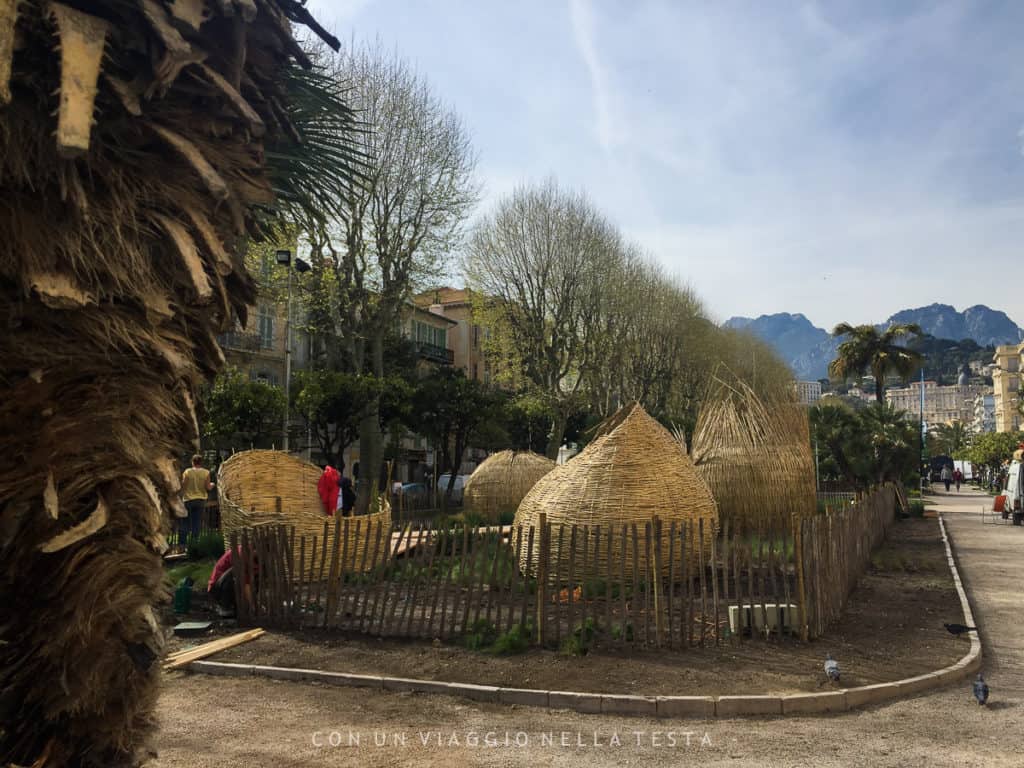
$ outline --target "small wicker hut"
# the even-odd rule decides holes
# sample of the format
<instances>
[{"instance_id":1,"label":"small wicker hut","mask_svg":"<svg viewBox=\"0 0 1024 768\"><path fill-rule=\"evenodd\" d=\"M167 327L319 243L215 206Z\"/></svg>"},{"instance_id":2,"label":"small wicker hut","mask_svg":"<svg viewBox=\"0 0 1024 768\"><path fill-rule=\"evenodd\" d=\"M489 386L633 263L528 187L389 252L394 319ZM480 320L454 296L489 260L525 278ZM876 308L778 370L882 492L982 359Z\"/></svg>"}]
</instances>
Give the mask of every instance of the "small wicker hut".
<instances>
[{"instance_id":1,"label":"small wicker hut","mask_svg":"<svg viewBox=\"0 0 1024 768\"><path fill-rule=\"evenodd\" d=\"M758 396L748 385L739 380L730 383L718 379L698 419L693 437L691 455L695 466L710 488L717 502L721 518L740 528L757 528L788 525L793 518L814 514L816 507L814 469L810 446L807 413L792 398L780 396L767 400Z\"/></svg>"},{"instance_id":2,"label":"small wicker hut","mask_svg":"<svg viewBox=\"0 0 1024 768\"><path fill-rule=\"evenodd\" d=\"M514 514L522 500L538 481L557 466L551 459L529 451L516 451L506 450L491 455L473 472L464 489L463 502L467 510L484 516L487 520L496 522L504 513Z\"/></svg>"},{"instance_id":3,"label":"small wicker hut","mask_svg":"<svg viewBox=\"0 0 1024 768\"><path fill-rule=\"evenodd\" d=\"M284 452L269 450L250 450L234 454L221 465L217 477L217 485L221 514L221 525L227 547L232 533L245 528L269 525L283 525L295 528L295 564L299 561L299 537L306 536L307 552L311 552L312 536L323 542L324 523L328 521L328 546L333 541L336 520L323 514L317 488L321 470L314 465ZM383 496L381 511L367 515L341 519L343 527L348 520L350 535L344 560L353 567L341 566L346 570L374 568L373 551L378 548L378 560L386 554L386 545L375 545L378 537L377 529L383 526L380 537L389 536L392 510ZM369 555L362 557L369 541ZM280 511L276 504L280 497Z\"/></svg>"},{"instance_id":4,"label":"small wicker hut","mask_svg":"<svg viewBox=\"0 0 1024 768\"><path fill-rule=\"evenodd\" d=\"M536 527L543 512L548 523L555 525L601 527L605 540L611 546L611 573L618 573L624 555L626 574L632 574L635 565L632 544L623 550L622 533L625 525L630 536L634 524L640 536L644 535L645 526L656 517L660 520L663 534L661 559L663 572L668 570L669 541L673 523L687 522L690 531L688 549L693 553L699 519L704 521L704 545L709 552L711 539L717 527L717 508L711 493L671 434L636 402L621 409L604 426L603 433L569 463L558 466L539 481L524 498L516 513L515 524ZM601 551L591 559L596 575L609 573L609 553L602 544ZM560 559L558 535L551 536L549 562ZM531 561L537 556L524 549L520 561L524 570L532 571ZM644 567L644 544L639 544L640 567ZM679 546L672 551L679 557Z\"/></svg>"}]
</instances>

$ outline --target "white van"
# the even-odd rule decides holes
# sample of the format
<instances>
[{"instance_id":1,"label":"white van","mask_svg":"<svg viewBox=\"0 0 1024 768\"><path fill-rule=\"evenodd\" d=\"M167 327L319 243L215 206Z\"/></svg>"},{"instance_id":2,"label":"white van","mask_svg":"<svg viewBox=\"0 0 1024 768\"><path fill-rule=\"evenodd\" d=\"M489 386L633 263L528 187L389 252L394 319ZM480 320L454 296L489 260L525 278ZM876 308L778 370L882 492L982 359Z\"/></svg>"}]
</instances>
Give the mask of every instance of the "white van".
<instances>
[{"instance_id":1,"label":"white van","mask_svg":"<svg viewBox=\"0 0 1024 768\"><path fill-rule=\"evenodd\" d=\"M1013 458L1007 472L1007 477L1001 494L1005 499L1003 507L1003 517L1007 518L1012 514L1014 524L1020 525L1024 516L1024 484L1021 475L1024 464L1024 451L1019 449L1013 453Z\"/></svg>"}]
</instances>

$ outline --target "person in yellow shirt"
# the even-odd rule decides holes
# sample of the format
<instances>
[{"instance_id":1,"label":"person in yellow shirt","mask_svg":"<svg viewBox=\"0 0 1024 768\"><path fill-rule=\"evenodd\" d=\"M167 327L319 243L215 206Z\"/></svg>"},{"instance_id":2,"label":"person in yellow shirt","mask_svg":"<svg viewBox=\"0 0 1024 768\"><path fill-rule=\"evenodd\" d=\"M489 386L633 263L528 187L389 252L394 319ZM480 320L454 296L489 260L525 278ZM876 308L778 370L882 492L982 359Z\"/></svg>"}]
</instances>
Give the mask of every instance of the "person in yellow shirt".
<instances>
[{"instance_id":1,"label":"person in yellow shirt","mask_svg":"<svg viewBox=\"0 0 1024 768\"><path fill-rule=\"evenodd\" d=\"M202 456L197 454L192 457L192 466L184 471L182 475L182 496L187 512L187 516L179 521L179 531L178 542L179 546L186 546L188 539L198 536L205 507L208 493L214 486L210 479L210 471L202 467Z\"/></svg>"}]
</instances>

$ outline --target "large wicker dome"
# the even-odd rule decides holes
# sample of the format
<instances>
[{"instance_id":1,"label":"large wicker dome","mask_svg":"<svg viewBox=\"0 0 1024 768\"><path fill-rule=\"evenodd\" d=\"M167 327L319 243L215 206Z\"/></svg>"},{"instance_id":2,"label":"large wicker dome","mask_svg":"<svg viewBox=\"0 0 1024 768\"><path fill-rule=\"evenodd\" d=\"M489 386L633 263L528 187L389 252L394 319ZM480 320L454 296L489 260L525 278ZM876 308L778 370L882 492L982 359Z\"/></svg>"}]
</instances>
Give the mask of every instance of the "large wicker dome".
<instances>
[{"instance_id":1,"label":"large wicker dome","mask_svg":"<svg viewBox=\"0 0 1024 768\"><path fill-rule=\"evenodd\" d=\"M811 455L807 412L792 399L776 398L767 402L740 380L730 384L720 382L700 414L694 434L691 455L697 470L708 484L718 504L721 519L739 528L759 528L788 525L794 516L801 517L814 514L816 505L813 459Z\"/></svg>"},{"instance_id":2,"label":"large wicker dome","mask_svg":"<svg viewBox=\"0 0 1024 768\"><path fill-rule=\"evenodd\" d=\"M506 450L491 455L474 471L465 486L463 499L466 510L485 516L488 520L496 521L505 513L515 513L522 500L538 481L557 466L553 460L532 452Z\"/></svg>"},{"instance_id":3,"label":"large wicker dome","mask_svg":"<svg viewBox=\"0 0 1024 768\"><path fill-rule=\"evenodd\" d=\"M234 454L221 464L217 477L217 487L225 546L229 545L231 534L243 529L269 525L284 525L295 529L295 558L298 565L301 536L307 537L307 552L311 551L313 535L323 547L324 524L328 523L328 544L334 540L336 518L324 515L316 486L322 471L318 467L285 452L269 450L250 450ZM377 527L384 526L382 534L386 541L391 523L391 509L383 496L381 511L372 514L341 519L341 527L348 526L350 531L344 555L346 562L340 566L345 570L364 568L373 567L374 563L363 563L362 550L368 548L372 552L377 547L383 552L386 546L377 545Z\"/></svg>"},{"instance_id":4,"label":"large wicker dome","mask_svg":"<svg viewBox=\"0 0 1024 768\"><path fill-rule=\"evenodd\" d=\"M609 423L610 430L595 440L570 462L557 467L538 482L522 501L515 517L516 525L537 526L542 512L552 525L601 526L605 532L611 526L614 548L619 550L622 525L635 524L642 536L645 524L658 516L666 533L674 521L692 522L695 530L699 520L703 518L706 546L717 525L717 507L710 491L672 435L635 403L621 410ZM552 536L551 558L558 558L556 537ZM627 571L631 572L632 553L626 550ZM669 536L665 535L663 543L667 552ZM525 551L522 565L527 566Z\"/></svg>"}]
</instances>

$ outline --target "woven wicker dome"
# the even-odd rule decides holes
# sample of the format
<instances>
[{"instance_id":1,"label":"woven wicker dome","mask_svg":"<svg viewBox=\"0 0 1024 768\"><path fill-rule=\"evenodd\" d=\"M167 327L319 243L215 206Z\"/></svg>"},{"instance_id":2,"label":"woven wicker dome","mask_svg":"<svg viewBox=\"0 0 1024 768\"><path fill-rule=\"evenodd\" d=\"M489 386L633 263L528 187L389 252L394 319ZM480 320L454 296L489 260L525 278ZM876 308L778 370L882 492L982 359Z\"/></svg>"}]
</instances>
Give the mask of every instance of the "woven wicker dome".
<instances>
[{"instance_id":1,"label":"woven wicker dome","mask_svg":"<svg viewBox=\"0 0 1024 768\"><path fill-rule=\"evenodd\" d=\"M710 491L672 435L636 403L624 409L612 419L613 429L595 440L570 462L557 467L538 482L520 504L515 520L516 525L537 526L542 512L551 524L611 527L617 538L624 524L636 524L639 530L656 516L662 521L663 530L668 531L673 521L704 522L706 545L717 525L717 507ZM557 557L557 543L552 544L552 557ZM632 554L627 552L627 571Z\"/></svg>"},{"instance_id":2,"label":"woven wicker dome","mask_svg":"<svg viewBox=\"0 0 1024 768\"><path fill-rule=\"evenodd\" d=\"M730 384L721 382L709 398L697 421L691 455L698 471L710 487L718 504L720 517L742 527L762 527L766 525L788 525L792 518L814 514L816 507L815 481L806 411L793 402L785 399L766 402L741 381Z\"/></svg>"},{"instance_id":3,"label":"woven wicker dome","mask_svg":"<svg viewBox=\"0 0 1024 768\"><path fill-rule=\"evenodd\" d=\"M503 513L516 511L521 501L537 482L556 466L555 461L529 451L516 451L506 450L491 455L474 471L465 486L463 499L466 509L489 518L496 521Z\"/></svg>"},{"instance_id":4,"label":"woven wicker dome","mask_svg":"<svg viewBox=\"0 0 1024 768\"><path fill-rule=\"evenodd\" d=\"M328 523L328 543L333 540L338 518L328 518L323 514L317 486L322 470L316 466L284 452L269 450L250 450L234 454L221 465L216 479L221 512L221 525L227 547L231 534L245 528L268 525L283 525L295 528L295 558L298 565L300 536L307 536L307 553L311 548L313 535L323 542L324 524ZM384 499L381 512L347 519L352 539L347 545L347 560L361 563L365 542L369 539L371 553L377 538L376 528L383 525L385 537L391 525L391 509ZM359 528L358 548L354 544L357 524ZM278 497L282 509L276 511ZM364 567L371 568L374 564L368 561Z\"/></svg>"}]
</instances>

